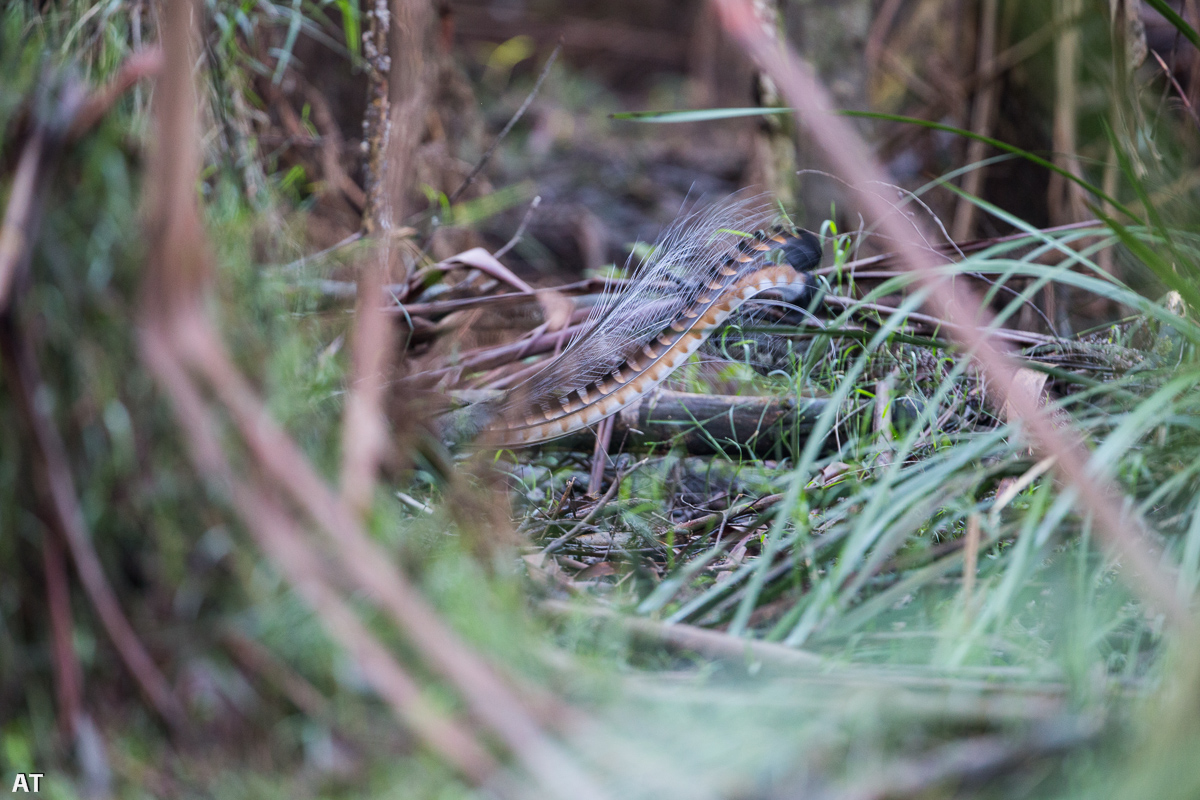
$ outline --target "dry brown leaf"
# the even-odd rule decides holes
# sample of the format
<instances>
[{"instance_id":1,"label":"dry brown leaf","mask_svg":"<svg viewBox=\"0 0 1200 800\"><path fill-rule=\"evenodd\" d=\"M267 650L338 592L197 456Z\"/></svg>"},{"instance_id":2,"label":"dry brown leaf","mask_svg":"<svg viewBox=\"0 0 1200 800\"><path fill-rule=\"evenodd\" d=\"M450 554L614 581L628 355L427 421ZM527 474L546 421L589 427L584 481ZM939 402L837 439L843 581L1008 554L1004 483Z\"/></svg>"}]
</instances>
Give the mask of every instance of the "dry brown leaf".
<instances>
[{"instance_id":1,"label":"dry brown leaf","mask_svg":"<svg viewBox=\"0 0 1200 800\"><path fill-rule=\"evenodd\" d=\"M606 561L603 561L592 564L575 576L575 580L587 580L617 574L618 570L611 562Z\"/></svg>"},{"instance_id":2,"label":"dry brown leaf","mask_svg":"<svg viewBox=\"0 0 1200 800\"><path fill-rule=\"evenodd\" d=\"M840 461L836 461L829 464L821 470L818 476L814 478L810 485L822 487L828 486L846 474L851 468L849 464Z\"/></svg>"},{"instance_id":3,"label":"dry brown leaf","mask_svg":"<svg viewBox=\"0 0 1200 800\"><path fill-rule=\"evenodd\" d=\"M481 247L475 247L451 257L437 265L438 268L445 268L456 262L472 267L500 281L508 284L527 294L533 294L535 289L519 278L485 249Z\"/></svg>"},{"instance_id":4,"label":"dry brown leaf","mask_svg":"<svg viewBox=\"0 0 1200 800\"><path fill-rule=\"evenodd\" d=\"M1017 395L1030 405L1044 406L1044 390L1048 377L1047 373L1026 367L1021 367L1016 372L1013 379L1004 396L1005 399L1001 411L1003 419L1007 422L1013 422L1010 405L1012 396Z\"/></svg>"}]
</instances>

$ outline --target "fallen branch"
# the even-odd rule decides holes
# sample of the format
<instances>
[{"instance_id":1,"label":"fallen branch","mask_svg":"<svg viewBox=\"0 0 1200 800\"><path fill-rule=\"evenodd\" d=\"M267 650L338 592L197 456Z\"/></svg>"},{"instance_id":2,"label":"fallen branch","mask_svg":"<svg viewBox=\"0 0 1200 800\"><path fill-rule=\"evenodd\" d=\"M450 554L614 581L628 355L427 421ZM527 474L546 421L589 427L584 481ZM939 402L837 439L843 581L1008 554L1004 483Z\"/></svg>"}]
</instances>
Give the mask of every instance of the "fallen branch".
<instances>
[{"instance_id":1,"label":"fallen branch","mask_svg":"<svg viewBox=\"0 0 1200 800\"><path fill-rule=\"evenodd\" d=\"M1073 725L1049 725L1025 739L1015 741L1003 736L978 736L941 746L922 758L898 760L866 776L855 779L842 786L819 791L792 787L770 796L783 797L805 796L819 800L897 800L936 796L938 787L944 786L956 792L967 786L981 786L1023 762L1057 756L1088 743L1101 733L1102 727L1097 720L1086 720Z\"/></svg>"},{"instance_id":2,"label":"fallen branch","mask_svg":"<svg viewBox=\"0 0 1200 800\"><path fill-rule=\"evenodd\" d=\"M719 632L680 623L669 625L648 619L625 616L609 609L550 600L540 604L539 608L555 617L566 618L581 616L616 625L635 637L679 650L695 652L708 657L741 661L756 660L774 666L792 668L800 667L809 668L821 666L825 661L815 654L771 642L735 637Z\"/></svg>"},{"instance_id":3,"label":"fallen branch","mask_svg":"<svg viewBox=\"0 0 1200 800\"><path fill-rule=\"evenodd\" d=\"M727 449L747 448L759 455L769 454L777 448L789 444L794 432L804 437L810 430L828 401L823 398L756 397L735 395L707 395L661 390L643 397L614 417L613 441L623 443L625 449L641 449L669 441L692 455L712 454ZM594 434L586 429L573 435L547 443L545 447L578 450L590 448Z\"/></svg>"},{"instance_id":4,"label":"fallen branch","mask_svg":"<svg viewBox=\"0 0 1200 800\"><path fill-rule=\"evenodd\" d=\"M1051 344L1060 341L1056 336L1005 328L994 328L990 334L999 340L1029 346ZM881 304L862 302L853 298L827 294L824 298L825 303L845 308L850 308L857 312L873 311L882 314L889 315L899 312L897 308ZM935 331L943 328L949 331L959 331L964 327L932 315L909 311L903 314L904 319Z\"/></svg>"}]
</instances>

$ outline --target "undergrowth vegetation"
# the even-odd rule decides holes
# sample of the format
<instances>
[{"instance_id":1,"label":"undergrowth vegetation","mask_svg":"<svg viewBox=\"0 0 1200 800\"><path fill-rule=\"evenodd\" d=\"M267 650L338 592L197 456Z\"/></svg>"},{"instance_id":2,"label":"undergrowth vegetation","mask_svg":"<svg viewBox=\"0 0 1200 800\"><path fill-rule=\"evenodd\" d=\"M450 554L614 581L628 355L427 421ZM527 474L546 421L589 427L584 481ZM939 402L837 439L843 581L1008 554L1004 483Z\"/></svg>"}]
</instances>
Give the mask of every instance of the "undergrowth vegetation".
<instances>
[{"instance_id":1,"label":"undergrowth vegetation","mask_svg":"<svg viewBox=\"0 0 1200 800\"><path fill-rule=\"evenodd\" d=\"M1060 428L1078 430L1091 452L1089 469L1114 481L1127 514L1143 522L1158 579L1189 608L1200 583L1200 297L1194 189L1176 179L1196 167L1193 120L1098 84L1126 109L1100 136L1113 155L1113 174L1069 173L1085 191L1094 219L1044 227L951 185L960 171L897 197L896 212L939 226L922 199L949 187L1010 235L929 246L948 254L941 272L976 288L1022 367L1012 388L992 386L943 321L924 312L929 290L885 255L889 242L844 218L796 220L822 234L826 255L815 302L800 317L763 314L724 332L715 353L693 358L665 387L681 396L758 397L766 422L743 439L713 434L707 417L656 419L653 399L644 419L677 434L592 447L446 451L419 390L462 397L531 366L541 353L472 368L460 339L479 318L438 318L424 330L401 307L501 295L497 283L461 278L431 253L438 226L472 235L530 194L524 183L453 203L445 190L424 186L430 202L405 231L429 285L387 287L403 325L396 360L419 364L391 382L394 441L364 524L453 630L503 676L519 676L529 706L603 793L613 797L1025 798L1196 797L1200 633L1139 596L1126 565L1097 539L1095 518L1031 444L1004 397L1025 391ZM85 591L67 597L67 644L52 635L55 526L6 347L0 411L0 778L41 770L54 797L375 797L542 796L516 763L480 789L395 723L370 680L234 514L230 487L189 461L185 435L139 351L135 320L147 255L145 184L153 91L143 82L124 95L96 127L55 152L38 235L0 324L30 344L42 377L35 400L64 440L82 517L119 604L187 710L186 734L167 733L128 675ZM207 306L238 366L322 478L337 483L347 394L354 387L348 281L373 254L371 242L345 242L316 254L305 232L323 212L324 188L285 145L259 140L272 102L263 86L287 84L305 37L350 74L364 66L359 2L209 3L202 67L204 169L196 188L218 272ZM156 4L65 0L40 11L22 2L0 11L0 188L11 199L22 149L73 79L98 87L157 32ZM477 713L361 588L344 585L350 608L412 673L437 714ZM521 98L537 76L508 84L518 58L498 47L477 57L481 92ZM64 737L60 707L64 645L82 671L82 717ZM223 417L219 434L238 465L255 463ZM567 104L587 81L573 73L546 86ZM1082 307L1101 310L1088 330L1059 329ZM532 237L519 248L539 264L556 255ZM693 124L735 117L733 108L688 116ZM299 126L320 139L313 107L303 106ZM441 362L427 361L424 337L447 345ZM424 387L416 379L439 368L453 375ZM681 102L671 85L654 96ZM546 110L542 125L567 124Z\"/></svg>"}]
</instances>

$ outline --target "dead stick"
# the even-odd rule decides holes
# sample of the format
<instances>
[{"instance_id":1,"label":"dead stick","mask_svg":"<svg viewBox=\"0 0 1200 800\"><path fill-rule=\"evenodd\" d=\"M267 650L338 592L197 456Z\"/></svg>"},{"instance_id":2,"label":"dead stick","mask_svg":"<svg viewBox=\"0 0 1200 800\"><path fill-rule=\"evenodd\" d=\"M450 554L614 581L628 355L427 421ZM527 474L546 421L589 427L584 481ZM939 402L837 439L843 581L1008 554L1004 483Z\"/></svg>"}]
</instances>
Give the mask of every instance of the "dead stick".
<instances>
[{"instance_id":1,"label":"dead stick","mask_svg":"<svg viewBox=\"0 0 1200 800\"><path fill-rule=\"evenodd\" d=\"M767 664L791 668L800 667L810 668L820 666L824 661L815 654L771 642L735 637L727 634L682 623L668 625L650 619L629 617L607 609L551 600L540 603L539 608L557 617L585 616L617 625L635 636L671 647L695 652L711 657L739 660L757 660Z\"/></svg>"},{"instance_id":2,"label":"dead stick","mask_svg":"<svg viewBox=\"0 0 1200 800\"><path fill-rule=\"evenodd\" d=\"M494 258L498 259L507 253L520 242L535 210L537 209L541 202L541 195L534 197L529 207L515 232L508 242L493 254Z\"/></svg>"},{"instance_id":3,"label":"dead stick","mask_svg":"<svg viewBox=\"0 0 1200 800\"><path fill-rule=\"evenodd\" d=\"M82 687L82 671L73 640L73 622L70 604L70 593L62 543L53 525L46 525L43 536L43 555L47 597L50 618L55 680L55 691L58 704L59 730L63 743L74 743L76 735L76 725L81 709Z\"/></svg>"},{"instance_id":4,"label":"dead stick","mask_svg":"<svg viewBox=\"0 0 1200 800\"><path fill-rule=\"evenodd\" d=\"M0 315L8 310L11 286L30 256L40 217L43 156L46 149L46 133L39 125L27 141L17 165L0 233Z\"/></svg>"},{"instance_id":5,"label":"dead stick","mask_svg":"<svg viewBox=\"0 0 1200 800\"><path fill-rule=\"evenodd\" d=\"M585 527L611 500L619 489L624 473L618 472L608 490L595 504L585 517L581 520L566 533L549 544L540 552L544 557L556 551L579 535ZM647 461L643 460L629 471L631 471Z\"/></svg>"},{"instance_id":6,"label":"dead stick","mask_svg":"<svg viewBox=\"0 0 1200 800\"><path fill-rule=\"evenodd\" d=\"M604 418L596 427L595 444L593 451L587 494L594 497L599 493L608 459L609 447L612 439L613 423L613 417Z\"/></svg>"},{"instance_id":7,"label":"dead stick","mask_svg":"<svg viewBox=\"0 0 1200 800\"><path fill-rule=\"evenodd\" d=\"M782 494L773 494L760 498L755 501L741 504L727 511L709 514L689 521L674 527L674 533L693 533L716 523L732 520L738 517L752 512L761 517L763 511L768 510L784 498Z\"/></svg>"},{"instance_id":8,"label":"dead stick","mask_svg":"<svg viewBox=\"0 0 1200 800\"><path fill-rule=\"evenodd\" d=\"M1200 128L1200 118L1185 92L1166 63L1156 50L1151 50L1152 53L1179 96L1185 108L1199 130Z\"/></svg>"}]
</instances>

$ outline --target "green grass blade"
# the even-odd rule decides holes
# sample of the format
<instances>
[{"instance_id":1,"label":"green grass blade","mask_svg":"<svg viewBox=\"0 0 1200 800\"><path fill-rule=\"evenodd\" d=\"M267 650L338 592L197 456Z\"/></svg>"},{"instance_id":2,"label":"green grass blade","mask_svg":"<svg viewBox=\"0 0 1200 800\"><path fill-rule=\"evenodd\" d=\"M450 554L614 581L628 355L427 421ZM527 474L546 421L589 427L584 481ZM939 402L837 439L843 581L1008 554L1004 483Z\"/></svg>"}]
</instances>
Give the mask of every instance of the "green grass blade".
<instances>
[{"instance_id":1,"label":"green grass blade","mask_svg":"<svg viewBox=\"0 0 1200 800\"><path fill-rule=\"evenodd\" d=\"M791 114L793 109L784 107L754 108L728 108L669 111L619 112L608 115L612 119L663 124L710 121L774 114Z\"/></svg>"},{"instance_id":2,"label":"green grass blade","mask_svg":"<svg viewBox=\"0 0 1200 800\"><path fill-rule=\"evenodd\" d=\"M1147 4L1155 10L1169 22L1195 47L1200 51L1200 35L1170 6L1163 0L1145 0Z\"/></svg>"},{"instance_id":3,"label":"green grass blade","mask_svg":"<svg viewBox=\"0 0 1200 800\"><path fill-rule=\"evenodd\" d=\"M1132 235L1127 228L1096 209L1097 215L1108 225L1130 252L1144 264L1169 288L1178 292L1192 310L1200 310L1200 292L1193 283L1180 275L1174 267L1136 236Z\"/></svg>"},{"instance_id":4,"label":"green grass blade","mask_svg":"<svg viewBox=\"0 0 1200 800\"><path fill-rule=\"evenodd\" d=\"M944 124L907 116L874 112L849 110L838 112L848 117L897 122L917 125L932 130L951 133L966 138L982 142L1008 153L1018 156L1057 174L1078 185L1132 218L1136 219L1132 212L1117 200L1107 195L1102 189L1047 160L1035 154L999 140L967 130Z\"/></svg>"}]
</instances>

